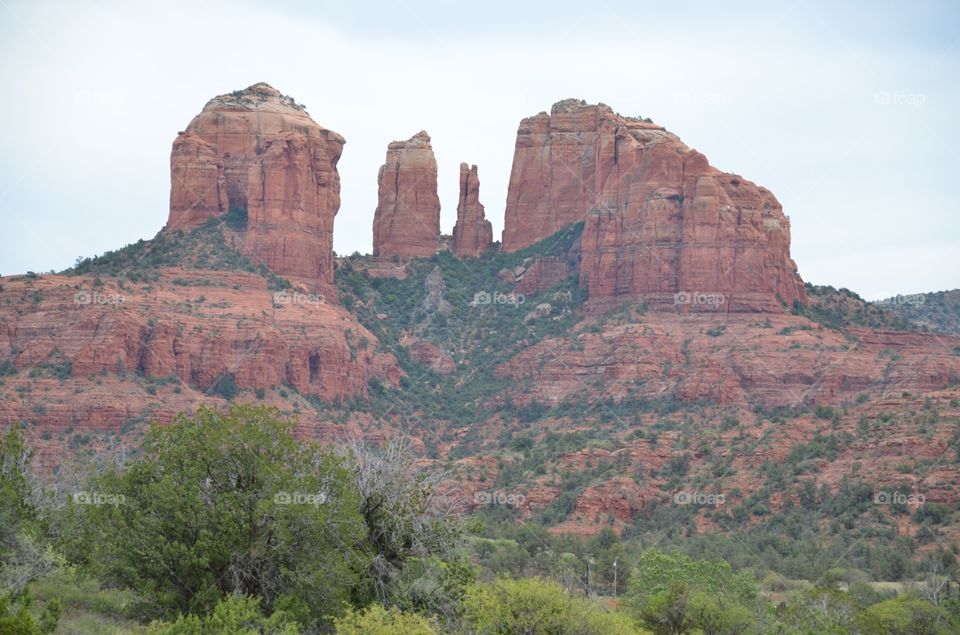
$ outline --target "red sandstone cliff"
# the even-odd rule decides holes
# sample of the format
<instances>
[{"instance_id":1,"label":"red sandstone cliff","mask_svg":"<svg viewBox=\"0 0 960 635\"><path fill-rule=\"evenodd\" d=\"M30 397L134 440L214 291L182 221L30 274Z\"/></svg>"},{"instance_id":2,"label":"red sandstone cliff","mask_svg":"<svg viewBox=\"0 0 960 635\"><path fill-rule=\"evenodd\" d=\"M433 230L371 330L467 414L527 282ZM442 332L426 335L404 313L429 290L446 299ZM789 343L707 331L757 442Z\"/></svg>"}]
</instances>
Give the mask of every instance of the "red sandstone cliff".
<instances>
[{"instance_id":1,"label":"red sandstone cliff","mask_svg":"<svg viewBox=\"0 0 960 635\"><path fill-rule=\"evenodd\" d=\"M0 309L0 360L9 361L17 371L0 394L0 426L35 416L46 430L118 430L131 419L170 419L177 411L188 411L207 401L219 402L222 381L249 391L242 398L253 401L253 388L263 392L269 401L278 402L277 394L307 395L330 401L365 393L370 379L396 386L402 374L391 354L345 308L327 303L325 297L300 290L271 291L263 277L250 273L169 268L155 270L156 278L147 283L63 275L5 278ZM22 396L12 389L13 384L34 387Z\"/></svg>"},{"instance_id":2,"label":"red sandstone cliff","mask_svg":"<svg viewBox=\"0 0 960 635\"><path fill-rule=\"evenodd\" d=\"M189 230L230 209L246 210L248 215L246 246L250 256L269 266L275 273L319 286L329 285L333 282L332 239L333 219L340 205L338 163L345 139L315 123L301 106L264 83L211 99L174 143L171 159L171 203L167 229Z\"/></svg>"},{"instance_id":3,"label":"red sandstone cliff","mask_svg":"<svg viewBox=\"0 0 960 635\"><path fill-rule=\"evenodd\" d=\"M705 157L682 143L678 137L647 121L620 116L603 104L593 105L567 99L554 105L549 116L545 112L521 121L509 187L503 239L504 250L510 253L544 238L570 224L583 220L581 285L589 290L591 303L601 304L635 298L654 304L676 304L686 310L774 311L806 299L804 287L789 253L789 221L771 192L735 175L724 173L709 165Z\"/></svg>"},{"instance_id":4,"label":"red sandstone cliff","mask_svg":"<svg viewBox=\"0 0 960 635\"><path fill-rule=\"evenodd\" d=\"M406 141L395 141L389 144L385 163L381 166L378 177L378 201L373 224L373 255L384 257L395 256L406 258L431 256L438 250L440 236L440 204L437 192L437 165L428 133L421 131Z\"/></svg>"},{"instance_id":5,"label":"red sandstone cliff","mask_svg":"<svg viewBox=\"0 0 960 635\"><path fill-rule=\"evenodd\" d=\"M476 165L470 166L464 162L460 164L460 192L457 210L457 220L453 233L453 251L459 257L477 257L487 251L492 243L492 227L491 222L485 219L484 207L479 201L479 179Z\"/></svg>"},{"instance_id":6,"label":"red sandstone cliff","mask_svg":"<svg viewBox=\"0 0 960 635\"><path fill-rule=\"evenodd\" d=\"M168 227L179 229L189 229L200 225L212 218L218 217L228 211L227 189L222 158L218 154L214 146L195 134L182 131L173 145L171 156L171 189Z\"/></svg>"}]
</instances>

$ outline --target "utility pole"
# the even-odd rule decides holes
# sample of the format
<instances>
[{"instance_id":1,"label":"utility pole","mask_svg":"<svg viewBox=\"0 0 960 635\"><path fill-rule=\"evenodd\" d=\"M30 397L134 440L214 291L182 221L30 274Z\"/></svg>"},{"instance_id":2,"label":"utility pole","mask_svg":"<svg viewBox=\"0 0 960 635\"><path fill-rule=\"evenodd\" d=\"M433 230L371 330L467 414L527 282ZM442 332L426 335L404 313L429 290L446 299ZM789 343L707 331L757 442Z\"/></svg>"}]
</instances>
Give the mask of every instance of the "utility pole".
<instances>
[{"instance_id":1,"label":"utility pole","mask_svg":"<svg viewBox=\"0 0 960 635\"><path fill-rule=\"evenodd\" d=\"M618 580L617 576L618 570L618 561L616 557L613 564L613 597L616 598L617 596L617 582Z\"/></svg>"}]
</instances>

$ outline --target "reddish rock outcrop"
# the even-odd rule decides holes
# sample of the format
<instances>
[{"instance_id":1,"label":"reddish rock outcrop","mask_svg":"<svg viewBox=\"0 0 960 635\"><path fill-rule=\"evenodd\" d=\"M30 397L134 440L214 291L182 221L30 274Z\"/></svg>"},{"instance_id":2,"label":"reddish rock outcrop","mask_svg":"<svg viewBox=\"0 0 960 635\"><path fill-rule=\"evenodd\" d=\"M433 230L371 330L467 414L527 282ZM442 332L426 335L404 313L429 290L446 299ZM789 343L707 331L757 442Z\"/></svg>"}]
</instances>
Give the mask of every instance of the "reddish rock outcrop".
<instances>
[{"instance_id":1,"label":"reddish rock outcrop","mask_svg":"<svg viewBox=\"0 0 960 635\"><path fill-rule=\"evenodd\" d=\"M204 271L200 279L194 270L172 268L157 270L158 277L149 283L97 286L92 276L45 276L33 280L24 277L4 279L3 297L12 303L0 305L0 360L11 362L19 372L11 380L28 384L40 379L34 401L23 401L12 389L0 395L0 425L22 419L33 403L48 403L43 419L47 427L116 430L128 420L144 415L163 419L207 401L220 401L218 387L225 381L241 389L286 390L330 400L363 394L372 378L396 386L402 374L392 354L383 351L376 338L342 307L327 303L323 296L294 289L278 292L268 289L266 279L251 273ZM29 313L16 310L21 297L32 301ZM203 280L199 285L183 285L189 279Z\"/></svg>"},{"instance_id":2,"label":"reddish rock outcrop","mask_svg":"<svg viewBox=\"0 0 960 635\"><path fill-rule=\"evenodd\" d=\"M339 205L339 182L336 176L335 162L324 156L318 156L314 141L298 133L284 132L269 141L259 161L251 166L248 176L248 226L246 238L246 248L276 271L293 277L319 280L327 285L332 284L334 271L332 245L334 215Z\"/></svg>"},{"instance_id":3,"label":"reddish rock outcrop","mask_svg":"<svg viewBox=\"0 0 960 635\"><path fill-rule=\"evenodd\" d=\"M248 211L246 246L250 255L281 275L308 282L314 287L333 284L332 240L333 219L340 205L338 163L345 139L315 123L303 107L264 83L211 99L174 143L171 161L171 205L167 228L173 230L189 230L230 209Z\"/></svg>"},{"instance_id":4,"label":"reddish rock outcrop","mask_svg":"<svg viewBox=\"0 0 960 635\"><path fill-rule=\"evenodd\" d=\"M437 192L437 165L428 133L421 131L406 141L395 141L389 144L385 163L381 166L378 177L378 201L373 224L373 252L375 256L410 258L430 256L437 252L440 239L440 204Z\"/></svg>"},{"instance_id":5,"label":"reddish rock outcrop","mask_svg":"<svg viewBox=\"0 0 960 635\"><path fill-rule=\"evenodd\" d=\"M406 336L400 340L400 345L407 349L412 359L436 372L443 374L452 374L456 368L456 364L450 356L436 345L424 339L412 336Z\"/></svg>"},{"instance_id":6,"label":"reddish rock outcrop","mask_svg":"<svg viewBox=\"0 0 960 635\"><path fill-rule=\"evenodd\" d=\"M223 162L213 146L195 134L182 132L174 143L171 155L171 185L170 208L168 226L178 229L189 229L197 226L228 211L228 205Z\"/></svg>"},{"instance_id":7,"label":"reddish rock outcrop","mask_svg":"<svg viewBox=\"0 0 960 635\"><path fill-rule=\"evenodd\" d=\"M377 340L342 307L327 303L325 297L294 289L276 292L269 290L263 277L247 273L203 272L202 285L184 286L182 281L197 276L195 270L165 269L153 284L98 289L85 277L46 276L28 285L29 279L12 279L4 293L40 294L43 299L29 314L4 313L6 327L0 333L0 355L14 359L19 368L45 367L59 359L68 363L72 376L115 372L119 369L156 377L175 375L192 386L205 390L226 374L232 375L240 389L284 385L328 399L364 392L367 379L389 369L392 357L377 350ZM396 369L387 372L398 380Z\"/></svg>"},{"instance_id":8,"label":"reddish rock outcrop","mask_svg":"<svg viewBox=\"0 0 960 635\"><path fill-rule=\"evenodd\" d=\"M822 328L803 317L786 314L773 314L761 321L754 316L697 314L679 317L651 311L618 324L593 323L598 332L588 326L563 338L548 338L526 349L496 369L497 375L525 383L510 396L517 405L536 401L553 405L576 393L591 401L633 399L654 400L666 397L685 402L704 401L744 407L797 408L810 404L839 404L861 396L903 391L929 392L943 389L960 382L960 357L951 351L960 347L960 337L930 334L852 330L848 333Z\"/></svg>"},{"instance_id":9,"label":"reddish rock outcrop","mask_svg":"<svg viewBox=\"0 0 960 635\"><path fill-rule=\"evenodd\" d=\"M479 179L476 165L470 166L464 162L460 164L460 193L457 211L457 220L453 233L453 251L459 257L478 257L489 249L492 243L492 224L485 218L484 207L479 201Z\"/></svg>"},{"instance_id":10,"label":"reddish rock outcrop","mask_svg":"<svg viewBox=\"0 0 960 635\"><path fill-rule=\"evenodd\" d=\"M510 253L544 238L573 223L583 220L581 285L588 289L594 306L639 298L650 304L678 305L686 311L716 308L696 300L704 295L723 298L724 311L782 311L784 305L806 300L804 287L789 253L789 221L771 192L735 175L724 173L710 166L704 156L683 144L679 138L651 122L620 116L604 104L588 105L573 99L554 104L550 115L543 113L521 121L509 188L502 248Z\"/></svg>"},{"instance_id":11,"label":"reddish rock outcrop","mask_svg":"<svg viewBox=\"0 0 960 635\"><path fill-rule=\"evenodd\" d=\"M569 259L555 256L544 256L536 258L527 266L518 281L515 292L526 295L532 295L544 291L576 273L576 263L571 263Z\"/></svg>"}]
</instances>

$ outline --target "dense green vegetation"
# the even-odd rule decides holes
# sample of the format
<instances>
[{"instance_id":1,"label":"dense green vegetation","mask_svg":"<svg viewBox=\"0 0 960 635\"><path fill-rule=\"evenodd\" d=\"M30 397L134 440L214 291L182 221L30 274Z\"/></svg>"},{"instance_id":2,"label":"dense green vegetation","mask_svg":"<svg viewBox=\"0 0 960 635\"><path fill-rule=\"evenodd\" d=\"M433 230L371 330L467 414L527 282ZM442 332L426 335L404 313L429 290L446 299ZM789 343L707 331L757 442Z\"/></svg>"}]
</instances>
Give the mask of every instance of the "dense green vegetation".
<instances>
[{"instance_id":1,"label":"dense green vegetation","mask_svg":"<svg viewBox=\"0 0 960 635\"><path fill-rule=\"evenodd\" d=\"M231 210L229 214L209 220L203 225L190 231L162 231L149 241L141 240L114 251L110 251L98 256L77 259L75 266L63 273L118 277L134 281L150 281L159 278L158 269L168 267L215 271L241 271L256 274L266 278L271 288L278 289L288 288L290 283L273 273L262 263L256 264L233 247L232 235L246 227L246 210Z\"/></svg>"},{"instance_id":2,"label":"dense green vegetation","mask_svg":"<svg viewBox=\"0 0 960 635\"><path fill-rule=\"evenodd\" d=\"M922 328L945 333L960 334L960 288L954 290L917 294L895 296L875 303L897 316L906 319Z\"/></svg>"},{"instance_id":3,"label":"dense green vegetation","mask_svg":"<svg viewBox=\"0 0 960 635\"><path fill-rule=\"evenodd\" d=\"M412 426L429 426L431 421L445 420L460 428L490 415L495 409L513 410L510 404L490 405L507 384L493 373L495 366L515 354L516 342L532 343L567 332L579 319L575 312L587 298L574 275L530 298L513 294L515 283L499 280L498 273L516 268L533 255L566 259L582 231L582 223L570 227L533 246L509 255L492 250L479 259L460 260L448 252L410 262L406 279L372 277L360 268L360 259L347 259L335 275L342 301L379 340L396 353L401 366L407 374L400 391L386 391L375 385L371 399L359 399L349 405L352 410L369 411L376 415L392 410ZM459 372L443 376L412 361L399 342L401 332L429 341L450 352ZM549 312L534 320L530 315L538 305L549 304ZM539 413L530 413L531 420L539 418Z\"/></svg>"},{"instance_id":4,"label":"dense green vegetation","mask_svg":"<svg viewBox=\"0 0 960 635\"><path fill-rule=\"evenodd\" d=\"M890 309L887 305L880 306L867 302L854 292L844 288L838 290L831 286L823 286L807 283L808 304L804 305L798 303L793 308L794 313L804 316L829 328L841 329L852 326L874 328L884 328L898 330L917 330L923 327Z\"/></svg>"},{"instance_id":5,"label":"dense green vegetation","mask_svg":"<svg viewBox=\"0 0 960 635\"><path fill-rule=\"evenodd\" d=\"M29 476L29 470L32 454L19 430L12 428L0 437L0 632L21 635L38 635L52 632L58 621L63 606L57 601L48 602L42 611L32 611L31 582L48 574L60 564L60 558L47 541L48 533L45 520L35 504Z\"/></svg>"},{"instance_id":6,"label":"dense green vegetation","mask_svg":"<svg viewBox=\"0 0 960 635\"><path fill-rule=\"evenodd\" d=\"M293 440L291 423L266 407L237 406L222 415L202 408L196 416L151 429L138 457L87 476L78 491L42 492L31 485L30 456L18 429L7 431L0 446L0 582L0 632L33 634L55 632L144 632L156 635L234 633L293 635L300 633L549 633L576 635L638 633L771 633L798 634L949 633L960 629L960 602L940 582L951 574L945 557L932 575L899 593L875 589L862 574L833 567L813 581L793 580L769 571L766 552L751 538L738 555L729 544L675 541L688 552L664 548L669 541L619 537L609 528L590 538L551 534L541 525L514 521L490 510L468 525L444 507L436 492L444 476L418 467L402 442L375 448L356 442L335 450ZM729 551L736 559L754 551L765 555L744 566L732 565L715 555Z\"/></svg>"},{"instance_id":7,"label":"dense green vegetation","mask_svg":"<svg viewBox=\"0 0 960 635\"><path fill-rule=\"evenodd\" d=\"M362 535L363 522L359 513L359 500L346 465L330 451L293 441L288 424L275 420L268 411L237 406L227 417L202 409L194 419L181 419L169 427L152 429L143 446L141 458L127 466L108 470L89 481L91 496L105 492L106 503L70 506L64 533L64 549L72 561L82 564L102 580L133 590L153 602L143 610L161 615L170 612L211 612L220 598L234 593L259 597L268 613L281 605L316 620L338 608L356 582L358 550L344 549ZM310 514L303 514L284 500L301 493L328 498L336 504L314 504Z\"/></svg>"}]
</instances>

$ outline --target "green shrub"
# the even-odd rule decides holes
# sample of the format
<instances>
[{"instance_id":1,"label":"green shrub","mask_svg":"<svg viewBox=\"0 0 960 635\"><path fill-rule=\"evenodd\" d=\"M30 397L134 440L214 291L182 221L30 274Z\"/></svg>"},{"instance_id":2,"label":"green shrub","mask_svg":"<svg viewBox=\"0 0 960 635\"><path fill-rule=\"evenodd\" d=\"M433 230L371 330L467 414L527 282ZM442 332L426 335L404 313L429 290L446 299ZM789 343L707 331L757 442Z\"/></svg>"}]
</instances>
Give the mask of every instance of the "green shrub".
<instances>
[{"instance_id":1,"label":"green shrub","mask_svg":"<svg viewBox=\"0 0 960 635\"><path fill-rule=\"evenodd\" d=\"M361 611L348 609L344 615L334 620L335 631L336 635L434 635L438 632L431 622L422 616L412 613L404 612L392 607L388 609L378 604L374 604Z\"/></svg>"},{"instance_id":2,"label":"green shrub","mask_svg":"<svg viewBox=\"0 0 960 635\"><path fill-rule=\"evenodd\" d=\"M211 394L215 394L220 396L229 401L233 399L238 394L238 388L233 374L227 373L219 377L214 383L210 390Z\"/></svg>"},{"instance_id":3,"label":"green shrub","mask_svg":"<svg viewBox=\"0 0 960 635\"><path fill-rule=\"evenodd\" d=\"M296 441L291 434L291 423L279 419L276 411L265 407L235 406L225 415L203 406L192 419L182 415L169 426L153 426L147 434L140 457L121 468L112 468L93 480L89 490L112 496L106 505L70 505L64 544L67 554L106 582L136 590L162 615L212 612L220 600L233 593L260 597L265 613L295 604L305 617L303 627L315 628L328 615L336 615L356 582L364 558L356 547L365 535L359 496L345 460L331 450ZM297 499L306 495L322 494L323 498Z\"/></svg>"},{"instance_id":4,"label":"green shrub","mask_svg":"<svg viewBox=\"0 0 960 635\"><path fill-rule=\"evenodd\" d=\"M478 635L524 635L530 633L549 633L555 635L624 635L645 633L626 615L609 611L590 600L568 596L557 583L537 578L512 579L502 578L493 582L472 585L468 588L464 602L464 619L471 633Z\"/></svg>"},{"instance_id":5,"label":"green shrub","mask_svg":"<svg viewBox=\"0 0 960 635\"><path fill-rule=\"evenodd\" d=\"M259 599L241 595L232 595L217 603L213 611L206 615L181 615L172 623L157 621L152 622L147 629L147 635L212 635L216 634L243 635L299 635L300 628L292 616L280 610L268 618L261 613Z\"/></svg>"}]
</instances>

